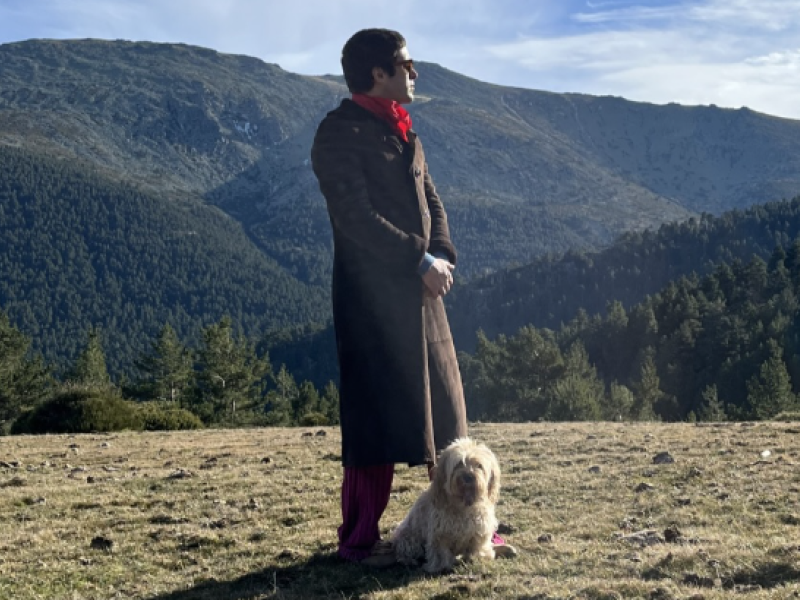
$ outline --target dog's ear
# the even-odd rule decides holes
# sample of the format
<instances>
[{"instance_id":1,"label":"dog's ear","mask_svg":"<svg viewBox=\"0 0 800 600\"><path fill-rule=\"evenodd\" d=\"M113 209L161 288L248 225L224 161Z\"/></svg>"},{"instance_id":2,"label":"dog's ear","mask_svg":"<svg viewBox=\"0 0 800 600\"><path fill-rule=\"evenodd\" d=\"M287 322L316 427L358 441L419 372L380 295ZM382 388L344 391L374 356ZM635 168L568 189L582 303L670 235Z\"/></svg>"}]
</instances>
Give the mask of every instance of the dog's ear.
<instances>
[{"instance_id":1,"label":"dog's ear","mask_svg":"<svg viewBox=\"0 0 800 600\"><path fill-rule=\"evenodd\" d=\"M488 496L492 504L496 504L499 500L500 486L500 468L497 460L493 453L489 453L489 471Z\"/></svg>"},{"instance_id":2,"label":"dog's ear","mask_svg":"<svg viewBox=\"0 0 800 600\"><path fill-rule=\"evenodd\" d=\"M448 489L449 481L449 467L446 453L443 453L437 463L433 468L433 477L431 485L433 493L433 505L440 508L446 506L449 502L449 493Z\"/></svg>"}]
</instances>

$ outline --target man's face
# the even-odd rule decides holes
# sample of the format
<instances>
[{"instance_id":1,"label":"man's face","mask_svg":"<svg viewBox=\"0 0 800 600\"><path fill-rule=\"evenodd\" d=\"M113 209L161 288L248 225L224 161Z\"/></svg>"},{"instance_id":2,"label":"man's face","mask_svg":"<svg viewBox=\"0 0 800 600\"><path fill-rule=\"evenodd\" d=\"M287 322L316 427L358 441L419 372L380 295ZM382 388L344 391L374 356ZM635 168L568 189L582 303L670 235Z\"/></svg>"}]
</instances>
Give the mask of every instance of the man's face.
<instances>
[{"instance_id":1,"label":"man's face","mask_svg":"<svg viewBox=\"0 0 800 600\"><path fill-rule=\"evenodd\" d=\"M407 47L402 47L397 53L395 60L395 75L390 77L383 69L377 68L372 71L375 83L370 95L386 98L403 104L412 102L414 97L414 81L418 75L413 66Z\"/></svg>"}]
</instances>

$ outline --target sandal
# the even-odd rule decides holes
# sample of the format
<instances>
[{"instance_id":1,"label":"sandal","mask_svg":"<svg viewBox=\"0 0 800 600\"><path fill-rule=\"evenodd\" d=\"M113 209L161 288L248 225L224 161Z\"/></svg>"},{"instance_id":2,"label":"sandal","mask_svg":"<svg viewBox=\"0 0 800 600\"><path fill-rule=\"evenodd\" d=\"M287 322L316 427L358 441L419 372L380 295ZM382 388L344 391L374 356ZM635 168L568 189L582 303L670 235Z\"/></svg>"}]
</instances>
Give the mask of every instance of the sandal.
<instances>
[{"instance_id":1,"label":"sandal","mask_svg":"<svg viewBox=\"0 0 800 600\"><path fill-rule=\"evenodd\" d=\"M358 562L361 564L373 568L385 568L397 564L396 558L392 542L380 540L373 547L369 556Z\"/></svg>"}]
</instances>

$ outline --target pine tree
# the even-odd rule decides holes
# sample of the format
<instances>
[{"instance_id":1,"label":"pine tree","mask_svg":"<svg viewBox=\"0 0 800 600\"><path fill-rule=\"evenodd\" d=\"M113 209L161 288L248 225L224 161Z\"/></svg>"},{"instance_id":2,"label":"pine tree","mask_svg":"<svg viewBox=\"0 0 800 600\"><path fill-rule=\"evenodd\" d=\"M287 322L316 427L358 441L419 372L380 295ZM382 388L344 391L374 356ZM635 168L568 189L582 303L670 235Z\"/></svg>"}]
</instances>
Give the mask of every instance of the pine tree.
<instances>
[{"instance_id":1,"label":"pine tree","mask_svg":"<svg viewBox=\"0 0 800 600\"><path fill-rule=\"evenodd\" d=\"M488 379L484 362L469 353L461 351L456 354L461 375L466 405L468 420L473 421L486 419L489 408L489 398L487 392ZM477 335L486 339L481 330Z\"/></svg>"},{"instance_id":2,"label":"pine tree","mask_svg":"<svg viewBox=\"0 0 800 600\"><path fill-rule=\"evenodd\" d=\"M30 340L13 326L4 312L0 310L0 433L5 429L5 425L17 417L24 410L30 408L45 396L53 382L40 357L29 358Z\"/></svg>"},{"instance_id":3,"label":"pine tree","mask_svg":"<svg viewBox=\"0 0 800 600\"><path fill-rule=\"evenodd\" d=\"M312 382L305 381L299 386L293 407L294 419L298 424L324 424L320 421L327 421L320 410L320 396ZM309 415L315 415L311 419Z\"/></svg>"},{"instance_id":4,"label":"pine tree","mask_svg":"<svg viewBox=\"0 0 800 600\"><path fill-rule=\"evenodd\" d=\"M266 396L266 403L267 421L270 425L281 426L287 426L297 423L294 419L293 408L297 403L297 399L299 395L299 390L293 376L287 370L285 364L282 364L277 375L274 378L275 387L269 391Z\"/></svg>"},{"instance_id":5,"label":"pine tree","mask_svg":"<svg viewBox=\"0 0 800 600\"><path fill-rule=\"evenodd\" d=\"M719 399L716 385L709 385L703 390L702 395L703 400L700 409L700 419L704 421L715 422L727 421L727 416L725 412L723 402Z\"/></svg>"},{"instance_id":6,"label":"pine tree","mask_svg":"<svg viewBox=\"0 0 800 600\"><path fill-rule=\"evenodd\" d=\"M198 353L198 360L196 378L196 395L199 401L212 409L212 416L204 410L205 417L220 420L227 414L234 416L239 408L250 408L260 399L266 379L270 376L270 364L266 357L257 357L254 346L241 335L235 336L230 317L223 317L219 323L211 325L203 330L203 341Z\"/></svg>"},{"instance_id":7,"label":"pine tree","mask_svg":"<svg viewBox=\"0 0 800 600\"><path fill-rule=\"evenodd\" d=\"M800 287L800 236L794 240L789 249L786 253L786 257L784 261L785 266L789 272L791 278L795 286L796 287Z\"/></svg>"},{"instance_id":8,"label":"pine tree","mask_svg":"<svg viewBox=\"0 0 800 600\"><path fill-rule=\"evenodd\" d=\"M639 381L635 383L633 387L634 397L634 402L631 412L631 416L635 419L641 421L650 421L657 420L657 416L655 412L655 405L662 399L663 394L660 388L660 381L653 358L652 352L647 352L641 368Z\"/></svg>"},{"instance_id":9,"label":"pine tree","mask_svg":"<svg viewBox=\"0 0 800 600\"><path fill-rule=\"evenodd\" d=\"M192 357L190 351L181 343L172 327L167 323L160 332L158 338L152 345L151 351L140 358L136 365L143 375L143 379L139 383L138 388L148 399L159 399L177 402L181 402L191 384L193 374Z\"/></svg>"},{"instance_id":10,"label":"pine tree","mask_svg":"<svg viewBox=\"0 0 800 600\"><path fill-rule=\"evenodd\" d=\"M604 394L604 387L602 383L597 377L596 369L590 364L587 352L581 343L576 342L568 350L564 358L564 375L550 387L546 419L553 421L576 421L599 420L601 415L601 404Z\"/></svg>"},{"instance_id":11,"label":"pine tree","mask_svg":"<svg viewBox=\"0 0 800 600\"><path fill-rule=\"evenodd\" d=\"M773 252L769 260L768 265L769 280L768 281L769 288L772 294L779 293L787 288L791 289L791 275L785 264L787 256L783 246L777 246Z\"/></svg>"},{"instance_id":12,"label":"pine tree","mask_svg":"<svg viewBox=\"0 0 800 600\"><path fill-rule=\"evenodd\" d=\"M769 279L767 262L759 256L754 256L747 264L743 266L741 273L737 273L738 280L737 285L740 293L749 300L753 302L759 302L768 286Z\"/></svg>"},{"instance_id":13,"label":"pine tree","mask_svg":"<svg viewBox=\"0 0 800 600\"><path fill-rule=\"evenodd\" d=\"M602 396L602 383L599 390L596 384L586 379L581 378L573 374L568 374L552 385L549 394L549 401L545 417L548 421L599 421L601 416L600 400Z\"/></svg>"},{"instance_id":14,"label":"pine tree","mask_svg":"<svg viewBox=\"0 0 800 600\"><path fill-rule=\"evenodd\" d=\"M770 419L781 412L795 410L797 406L797 399L792 390L791 383L787 369L782 357L782 351L777 344L772 343L770 349L770 356L761 366L758 374L753 376L747 383L748 394L747 399L754 417L760 419Z\"/></svg>"},{"instance_id":15,"label":"pine tree","mask_svg":"<svg viewBox=\"0 0 800 600\"><path fill-rule=\"evenodd\" d=\"M111 382L106 365L106 361L99 330L93 327L88 330L86 346L78 357L72 370L68 374L67 379L75 383L93 387L109 387Z\"/></svg>"},{"instance_id":16,"label":"pine tree","mask_svg":"<svg viewBox=\"0 0 800 600\"><path fill-rule=\"evenodd\" d=\"M516 335L510 338L500 335L494 343L479 334L476 358L482 362L486 379L481 390L486 396L488 417L497 420L517 421L522 420L537 420L544 417L547 410L549 388L562 376L564 368L562 355L550 332L537 330L532 327L522 327Z\"/></svg>"},{"instance_id":17,"label":"pine tree","mask_svg":"<svg viewBox=\"0 0 800 600\"><path fill-rule=\"evenodd\" d=\"M659 325L653 307L653 303L650 299L633 307L630 312L624 346L621 350L629 364L626 372L619 375L618 381L627 381L634 377L639 375L641 366L637 359L644 349L657 343Z\"/></svg>"},{"instance_id":18,"label":"pine tree","mask_svg":"<svg viewBox=\"0 0 800 600\"><path fill-rule=\"evenodd\" d=\"M636 346L627 343L626 335L629 324L629 318L621 302L615 301L607 303L606 312L606 317L587 338L586 342L588 352L594 362L607 378L617 378L626 377L632 357L631 352Z\"/></svg>"},{"instance_id":19,"label":"pine tree","mask_svg":"<svg viewBox=\"0 0 800 600\"><path fill-rule=\"evenodd\" d=\"M329 381L324 390L321 402L322 409L327 419L329 425L334 425L339 424L340 420L340 407L339 392L337 387L333 381Z\"/></svg>"},{"instance_id":20,"label":"pine tree","mask_svg":"<svg viewBox=\"0 0 800 600\"><path fill-rule=\"evenodd\" d=\"M603 417L607 420L612 421L622 421L630 418L634 404L634 396L630 389L624 385L615 381L610 384L607 399L602 408Z\"/></svg>"}]
</instances>

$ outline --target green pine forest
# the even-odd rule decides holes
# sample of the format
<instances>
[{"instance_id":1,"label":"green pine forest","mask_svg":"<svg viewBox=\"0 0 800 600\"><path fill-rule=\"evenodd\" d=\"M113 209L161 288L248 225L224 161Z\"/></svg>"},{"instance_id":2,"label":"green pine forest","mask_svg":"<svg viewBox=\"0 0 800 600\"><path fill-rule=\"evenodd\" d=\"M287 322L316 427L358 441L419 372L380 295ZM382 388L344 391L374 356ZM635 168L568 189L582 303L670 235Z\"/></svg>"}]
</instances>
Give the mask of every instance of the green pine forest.
<instances>
[{"instance_id":1,"label":"green pine forest","mask_svg":"<svg viewBox=\"0 0 800 600\"><path fill-rule=\"evenodd\" d=\"M199 341L200 329L228 315L251 338L296 323L324 320L329 312L327 296L320 288L306 286L285 273L276 263L257 250L238 224L217 208L195 199L166 195L157 198L107 176L90 165L81 165L0 145L0 274L0 306L31 339L33 347L60 373L78 357L89 326L102 330L109 369L113 375L131 374L134 361L164 324L169 322L180 336L194 342Z\"/></svg>"},{"instance_id":2,"label":"green pine forest","mask_svg":"<svg viewBox=\"0 0 800 600\"><path fill-rule=\"evenodd\" d=\"M240 226L214 207L185 196L159 200L97 171L7 147L0 150L0 273L0 431L22 433L263 425L331 424L339 417L332 338L325 292L289 277L250 244ZM626 234L607 249L593 253L570 252L463 284L449 303L471 418L485 420L742 420L797 416L800 411L800 301L800 198L662 226L659 230Z\"/></svg>"},{"instance_id":3,"label":"green pine forest","mask_svg":"<svg viewBox=\"0 0 800 600\"><path fill-rule=\"evenodd\" d=\"M460 354L472 417L490 420L691 420L762 419L798 414L800 383L800 319L798 297L800 290L800 239L787 248L778 245L768 262L759 257L720 265L710 275L682 277L626 311L620 301L611 302L605 316L590 317L584 310L557 330L527 326L510 336L501 335L492 341L479 332L475 355Z\"/></svg>"},{"instance_id":4,"label":"green pine forest","mask_svg":"<svg viewBox=\"0 0 800 600\"><path fill-rule=\"evenodd\" d=\"M607 249L592 253L569 252L458 285L449 297L449 314L456 340L471 418L497 421L551 419L650 419L679 420L709 418L753 419L799 410L795 397L800 388L797 341L798 243L800 232L800 198L731 211L718 217L707 214L684 222L664 225L657 230L626 234ZM270 336L265 345L273 359L287 366L298 377L321 383L336 376L335 348L332 327L308 326ZM759 394L781 399L769 410L757 398ZM780 390L766 395L772 376L778 377Z\"/></svg>"},{"instance_id":5,"label":"green pine forest","mask_svg":"<svg viewBox=\"0 0 800 600\"><path fill-rule=\"evenodd\" d=\"M625 233L614 243L602 250L594 252L569 251L562 254L546 256L527 265L503 270L455 287L447 298L452 329L459 348L471 351L475 348L475 332L481 328L488 337L512 333L527 324L554 329L569 321L582 309L590 315L605 311L609 301L617 300L629 307L641 301L649 294L655 294L670 282L693 273L704 276L718 265L736 260L749 261L752 256L760 256L766 260L776 246L788 246L800 233L800 197L791 201L774 202L730 211L716 217L707 213L684 221L667 223L657 229Z\"/></svg>"}]
</instances>

